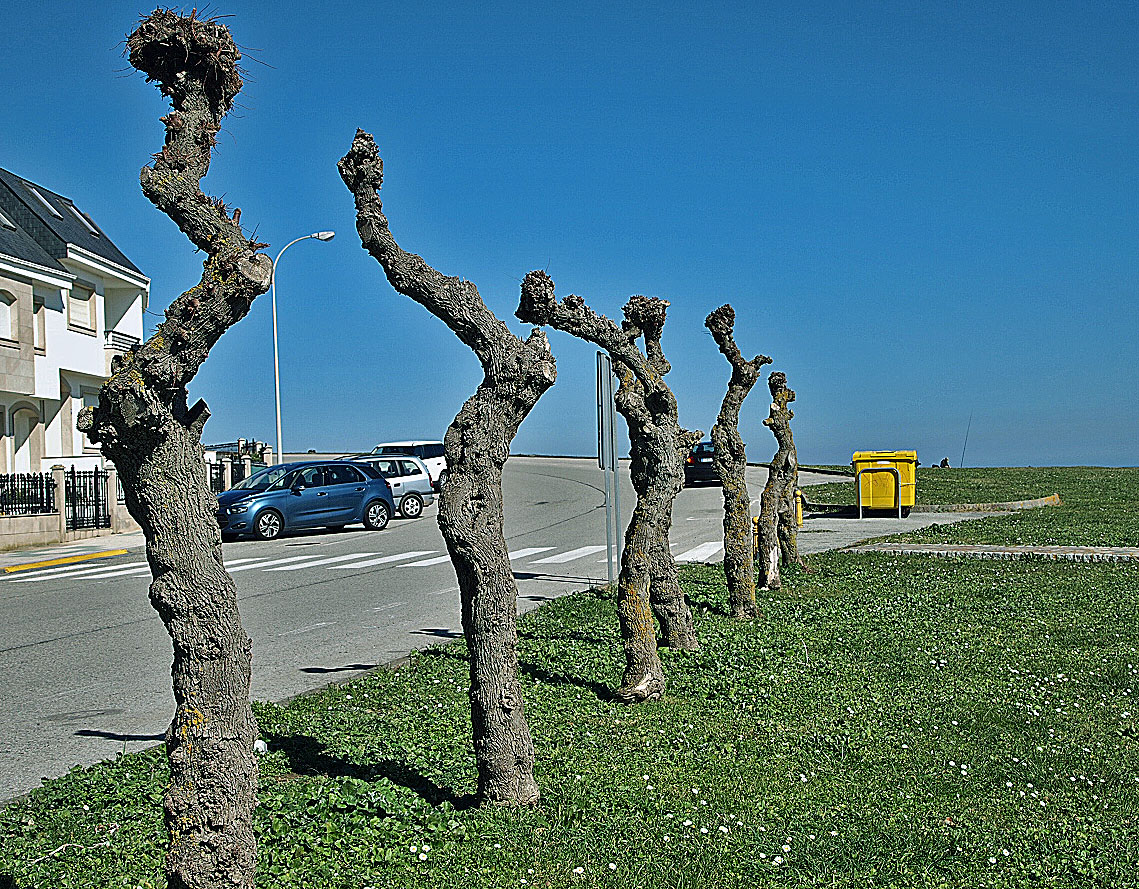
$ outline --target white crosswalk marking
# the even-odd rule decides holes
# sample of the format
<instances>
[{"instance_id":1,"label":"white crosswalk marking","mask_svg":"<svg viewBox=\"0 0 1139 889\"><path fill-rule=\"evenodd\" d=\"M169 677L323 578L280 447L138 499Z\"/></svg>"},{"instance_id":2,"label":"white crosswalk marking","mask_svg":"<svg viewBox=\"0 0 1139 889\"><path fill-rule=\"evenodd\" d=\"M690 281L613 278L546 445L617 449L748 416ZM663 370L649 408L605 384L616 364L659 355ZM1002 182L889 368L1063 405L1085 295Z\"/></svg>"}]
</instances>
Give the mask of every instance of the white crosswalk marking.
<instances>
[{"instance_id":1,"label":"white crosswalk marking","mask_svg":"<svg viewBox=\"0 0 1139 889\"><path fill-rule=\"evenodd\" d=\"M537 560L530 564L560 564L568 562L602 551L606 549L606 545L594 545L582 547L563 553Z\"/></svg>"},{"instance_id":2,"label":"white crosswalk marking","mask_svg":"<svg viewBox=\"0 0 1139 889\"><path fill-rule=\"evenodd\" d=\"M15 582L32 582L40 580L71 579L97 580L115 577L150 573L149 563L143 562L109 567L83 569L74 573L49 576L38 575L34 577L18 578ZM227 570L230 566L257 560L253 558L243 558L229 561L226 565Z\"/></svg>"},{"instance_id":3,"label":"white crosswalk marking","mask_svg":"<svg viewBox=\"0 0 1139 889\"><path fill-rule=\"evenodd\" d=\"M450 555L445 555L413 562L400 566L403 567L414 567L429 566L439 564L450 561Z\"/></svg>"},{"instance_id":4,"label":"white crosswalk marking","mask_svg":"<svg viewBox=\"0 0 1139 889\"><path fill-rule=\"evenodd\" d=\"M66 574L75 574L79 572L101 570L106 571L131 566L140 566L148 563L142 562L121 563L109 566L105 564L98 564L93 567L90 563L80 564L70 564L64 566L40 569L35 569L14 573L12 579L24 579L32 577L38 577L56 576Z\"/></svg>"},{"instance_id":5,"label":"white crosswalk marking","mask_svg":"<svg viewBox=\"0 0 1139 889\"><path fill-rule=\"evenodd\" d=\"M302 556L295 556L267 561L259 561L249 564L244 564L237 567L227 566L227 570L230 574L246 570L250 570L256 568L266 569L270 566L296 562L311 559L312 555L306 555Z\"/></svg>"},{"instance_id":6,"label":"white crosswalk marking","mask_svg":"<svg viewBox=\"0 0 1139 889\"><path fill-rule=\"evenodd\" d=\"M688 562L705 561L712 556L716 554L722 549L723 545L722 541L713 541L701 544L677 556L675 561L682 562Z\"/></svg>"},{"instance_id":7,"label":"white crosswalk marking","mask_svg":"<svg viewBox=\"0 0 1139 889\"><path fill-rule=\"evenodd\" d=\"M334 565L328 570L341 569L352 569L366 567L381 564L385 564L430 554L434 551L413 551L407 553L384 556L360 562L344 565Z\"/></svg>"},{"instance_id":8,"label":"white crosswalk marking","mask_svg":"<svg viewBox=\"0 0 1139 889\"><path fill-rule=\"evenodd\" d=\"M340 562L365 558L375 555L375 552L365 552L363 553L353 553L332 557L314 558L310 561L299 564L295 564L282 567L272 567L264 569L267 571L292 571L332 564Z\"/></svg>"},{"instance_id":9,"label":"white crosswalk marking","mask_svg":"<svg viewBox=\"0 0 1139 889\"><path fill-rule=\"evenodd\" d=\"M538 553L547 551L554 548L549 546L545 546L541 547L529 547L510 552L508 555L510 559L518 559Z\"/></svg>"}]
</instances>

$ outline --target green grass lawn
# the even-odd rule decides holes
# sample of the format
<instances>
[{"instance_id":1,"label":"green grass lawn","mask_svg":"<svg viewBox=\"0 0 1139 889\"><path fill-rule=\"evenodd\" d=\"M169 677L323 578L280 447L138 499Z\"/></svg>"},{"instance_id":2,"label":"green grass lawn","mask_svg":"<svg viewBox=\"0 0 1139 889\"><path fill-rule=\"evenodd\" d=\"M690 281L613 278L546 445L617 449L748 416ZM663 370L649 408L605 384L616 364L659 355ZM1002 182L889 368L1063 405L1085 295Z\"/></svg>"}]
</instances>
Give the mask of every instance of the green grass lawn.
<instances>
[{"instance_id":1,"label":"green grass lawn","mask_svg":"<svg viewBox=\"0 0 1139 889\"><path fill-rule=\"evenodd\" d=\"M693 566L682 573L704 647L698 653L662 653L671 684L664 700L632 708L609 701L621 664L614 603L608 594L580 593L552 603L520 621L523 679L543 795L541 806L523 811L471 809L475 775L468 737L467 662L462 643L416 654L408 665L257 712L271 753L261 758L259 886L274 887L650 886L655 887L1139 887L1139 701L1139 568L1125 565L963 561L834 553L812 558L810 572L790 571L783 591L763 597L761 619L741 625L724 616L725 594L720 568ZM17 887L161 886L163 756L156 750L70 773L0 811L0 871ZM1087 470L1087 495L1073 498L1072 520L1093 522L1097 491L1123 509L1136 494L1110 470ZM997 516L984 523L1012 522L1020 516Z\"/></svg>"}]
</instances>

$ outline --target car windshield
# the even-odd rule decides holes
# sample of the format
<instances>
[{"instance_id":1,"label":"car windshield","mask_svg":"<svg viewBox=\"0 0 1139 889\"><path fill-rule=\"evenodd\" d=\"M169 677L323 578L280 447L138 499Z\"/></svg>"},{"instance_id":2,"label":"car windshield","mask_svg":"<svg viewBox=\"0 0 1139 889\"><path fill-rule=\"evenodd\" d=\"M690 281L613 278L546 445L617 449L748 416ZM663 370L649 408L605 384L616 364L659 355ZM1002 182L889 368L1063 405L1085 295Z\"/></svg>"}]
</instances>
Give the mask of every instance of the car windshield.
<instances>
[{"instance_id":1,"label":"car windshield","mask_svg":"<svg viewBox=\"0 0 1139 889\"><path fill-rule=\"evenodd\" d=\"M712 454L714 452L714 448L713 444L707 443L699 444L693 449L693 453L700 455Z\"/></svg>"},{"instance_id":2,"label":"car windshield","mask_svg":"<svg viewBox=\"0 0 1139 889\"><path fill-rule=\"evenodd\" d=\"M289 470L284 467L277 466L266 469L254 474L233 486L230 490L240 490L258 492L281 487L280 483L285 476L289 474Z\"/></svg>"}]
</instances>

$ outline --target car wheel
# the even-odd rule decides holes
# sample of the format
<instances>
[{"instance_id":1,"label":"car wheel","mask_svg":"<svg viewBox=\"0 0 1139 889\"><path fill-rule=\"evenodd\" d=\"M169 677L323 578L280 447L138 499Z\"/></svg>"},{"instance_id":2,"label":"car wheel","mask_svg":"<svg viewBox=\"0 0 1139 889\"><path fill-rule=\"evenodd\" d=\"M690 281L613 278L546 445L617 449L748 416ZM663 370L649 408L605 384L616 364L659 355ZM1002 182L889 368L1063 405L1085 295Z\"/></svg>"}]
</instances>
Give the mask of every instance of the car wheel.
<instances>
[{"instance_id":1,"label":"car wheel","mask_svg":"<svg viewBox=\"0 0 1139 889\"><path fill-rule=\"evenodd\" d=\"M390 517L390 510L386 503L380 500L373 500L366 506L364 516L364 524L367 529L372 530L383 530L388 524Z\"/></svg>"},{"instance_id":2,"label":"car wheel","mask_svg":"<svg viewBox=\"0 0 1139 889\"><path fill-rule=\"evenodd\" d=\"M399 506L399 512L403 518L417 518L422 512L423 508L423 502L421 497L415 493L407 493L401 500Z\"/></svg>"},{"instance_id":3,"label":"car wheel","mask_svg":"<svg viewBox=\"0 0 1139 889\"><path fill-rule=\"evenodd\" d=\"M254 530L257 537L265 541L276 539L281 533L284 527L284 520L280 513L272 509L265 509L256 519Z\"/></svg>"},{"instance_id":4,"label":"car wheel","mask_svg":"<svg viewBox=\"0 0 1139 889\"><path fill-rule=\"evenodd\" d=\"M440 473L437 483L437 488L441 489L444 484L445 484L449 477L449 471L445 469Z\"/></svg>"}]
</instances>

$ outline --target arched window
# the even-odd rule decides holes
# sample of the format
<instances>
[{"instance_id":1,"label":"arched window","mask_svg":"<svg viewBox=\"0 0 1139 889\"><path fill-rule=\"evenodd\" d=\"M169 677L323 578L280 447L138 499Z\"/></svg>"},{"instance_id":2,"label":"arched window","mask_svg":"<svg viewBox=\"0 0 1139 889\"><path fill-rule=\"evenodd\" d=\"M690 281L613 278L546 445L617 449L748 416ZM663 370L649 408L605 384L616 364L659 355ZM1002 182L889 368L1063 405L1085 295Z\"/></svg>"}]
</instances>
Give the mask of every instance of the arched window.
<instances>
[{"instance_id":1,"label":"arched window","mask_svg":"<svg viewBox=\"0 0 1139 889\"><path fill-rule=\"evenodd\" d=\"M18 335L17 301L15 296L6 290L0 290L0 337L12 340L18 340Z\"/></svg>"}]
</instances>

